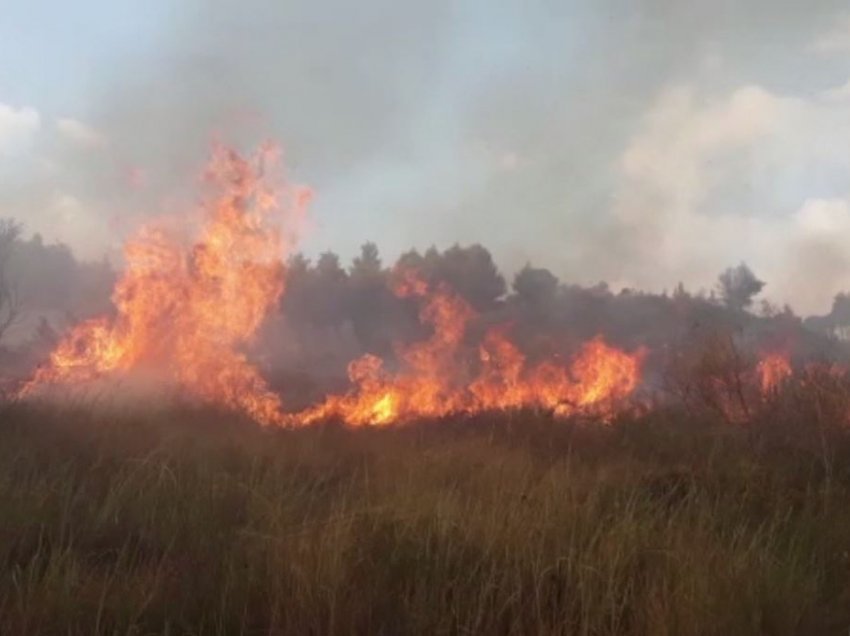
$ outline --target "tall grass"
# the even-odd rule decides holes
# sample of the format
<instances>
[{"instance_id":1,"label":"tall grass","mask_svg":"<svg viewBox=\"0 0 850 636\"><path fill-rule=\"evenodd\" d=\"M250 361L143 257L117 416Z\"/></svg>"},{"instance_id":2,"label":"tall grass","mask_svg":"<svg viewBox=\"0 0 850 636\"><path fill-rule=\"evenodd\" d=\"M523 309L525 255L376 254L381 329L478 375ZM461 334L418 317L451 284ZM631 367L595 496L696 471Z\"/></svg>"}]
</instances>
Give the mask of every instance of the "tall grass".
<instances>
[{"instance_id":1,"label":"tall grass","mask_svg":"<svg viewBox=\"0 0 850 636\"><path fill-rule=\"evenodd\" d=\"M777 436L695 420L667 410L607 425L556 422L536 413L433 423L397 429L348 430L332 426L296 431L261 430L223 414L188 410L121 413L17 405L0 412L0 634L846 634L850 623L850 488L844 438L829 440L834 454L827 472L821 453Z\"/></svg>"}]
</instances>

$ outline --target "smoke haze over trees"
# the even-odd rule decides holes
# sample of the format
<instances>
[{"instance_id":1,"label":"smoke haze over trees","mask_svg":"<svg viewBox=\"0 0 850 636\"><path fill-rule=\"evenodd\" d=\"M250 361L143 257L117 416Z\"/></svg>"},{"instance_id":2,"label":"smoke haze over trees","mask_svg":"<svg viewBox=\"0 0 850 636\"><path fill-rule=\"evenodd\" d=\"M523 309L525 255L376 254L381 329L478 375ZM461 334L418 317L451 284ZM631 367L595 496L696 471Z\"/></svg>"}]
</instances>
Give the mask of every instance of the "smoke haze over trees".
<instances>
[{"instance_id":1,"label":"smoke haze over trees","mask_svg":"<svg viewBox=\"0 0 850 636\"><path fill-rule=\"evenodd\" d=\"M782 348L800 359L833 359L846 355L844 340L850 327L850 299L838 293L830 315L801 319L788 308L780 311L765 302L759 308L754 301L765 285L744 263L719 273L716 290L690 292L680 283L671 293L653 294L631 289L613 290L604 282L587 287L559 280L550 270L527 264L506 281L485 246L477 244L403 253L394 263L384 263L376 243L366 243L351 263L343 263L337 254L324 251L314 261L298 253L289 259L286 270L286 289L277 311L271 315L249 353L259 361L274 387L284 393L304 387L304 394L345 386L347 365L365 352L375 354L393 364L398 345L429 337L429 328L421 324L416 301L396 296L392 285L396 272L413 268L431 285L445 284L464 299L476 314L464 338L472 358L486 328L503 324L531 360L552 354L568 356L578 344L600 334L619 347L649 349L647 383L660 383L668 359L720 334L733 334L744 346L755 352ZM79 262L64 244L46 244L38 235L25 239L10 231L18 226L8 223L4 273L15 296L19 324L8 333L0 351L0 371L5 376L28 373L47 356L59 333L80 320L110 311L110 294L117 273L107 261Z\"/></svg>"},{"instance_id":2,"label":"smoke haze over trees","mask_svg":"<svg viewBox=\"0 0 850 636\"><path fill-rule=\"evenodd\" d=\"M245 146L270 137L281 141L297 180L317 187L314 228L304 246L312 254L331 248L348 262L365 240L374 240L393 262L404 249L482 242L508 278L529 260L571 282L660 291L681 279L689 289L712 288L718 272L745 259L768 284L769 299L807 313L826 313L835 291L850 289L850 265L844 244L850 228L850 108L847 3L751 0L741 3L580 2L482 3L309 2L162 0L124 5L84 0L75 4L8 3L0 29L0 50L11 63L0 98L0 208L52 241L63 241L88 260L118 246L140 221L163 212L163 200L190 195L198 160L214 133Z\"/></svg>"}]
</instances>

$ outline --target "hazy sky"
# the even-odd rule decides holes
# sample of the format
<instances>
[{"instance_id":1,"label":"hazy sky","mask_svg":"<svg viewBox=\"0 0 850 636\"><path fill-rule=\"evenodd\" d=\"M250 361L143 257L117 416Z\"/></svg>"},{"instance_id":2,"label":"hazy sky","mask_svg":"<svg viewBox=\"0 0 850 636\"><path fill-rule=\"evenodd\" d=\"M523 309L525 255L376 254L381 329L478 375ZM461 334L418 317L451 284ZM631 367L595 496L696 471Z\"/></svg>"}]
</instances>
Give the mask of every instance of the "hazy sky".
<instances>
[{"instance_id":1,"label":"hazy sky","mask_svg":"<svg viewBox=\"0 0 850 636\"><path fill-rule=\"evenodd\" d=\"M145 214L158 213L190 193L214 135L247 149L265 137L280 141L296 179L316 189L312 225L303 247L311 254L330 248L350 257L364 240L376 240L388 260L407 247L479 242L489 247L506 270L531 262L550 268L565 280L669 290L681 279L690 288L709 287L721 269L744 260L768 283L767 296L806 312L826 310L835 292L850 289L850 9L838 1L745 0L708 3L673 0L463 2L212 0L103 0L0 2L0 216L15 216L50 239L64 240L83 256L95 257L117 246Z\"/></svg>"}]
</instances>

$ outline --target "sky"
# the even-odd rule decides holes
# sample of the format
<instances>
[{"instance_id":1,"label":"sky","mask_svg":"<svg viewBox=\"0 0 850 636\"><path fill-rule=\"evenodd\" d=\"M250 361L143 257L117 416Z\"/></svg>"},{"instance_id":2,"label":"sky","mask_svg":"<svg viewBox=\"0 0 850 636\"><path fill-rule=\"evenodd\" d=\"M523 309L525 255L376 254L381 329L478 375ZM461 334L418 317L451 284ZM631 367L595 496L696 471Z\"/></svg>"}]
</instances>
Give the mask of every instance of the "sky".
<instances>
[{"instance_id":1,"label":"sky","mask_svg":"<svg viewBox=\"0 0 850 636\"><path fill-rule=\"evenodd\" d=\"M494 3L481 0L279 2L272 0L81 0L77 2L0 0L0 216L13 216L48 240L66 242L84 259L112 254L145 218L190 202L213 138L247 149L268 138L280 142L291 177L316 193L302 248L311 256L330 248L348 259L367 240L376 241L388 262L405 249L481 242L508 273L528 263L549 268L564 281L662 291L682 282L691 290L709 289L722 269L745 261L766 282L765 297L805 313L826 312L836 292L850 290L850 10L839 1L744 0L708 3L679 0L532 0Z\"/></svg>"}]
</instances>

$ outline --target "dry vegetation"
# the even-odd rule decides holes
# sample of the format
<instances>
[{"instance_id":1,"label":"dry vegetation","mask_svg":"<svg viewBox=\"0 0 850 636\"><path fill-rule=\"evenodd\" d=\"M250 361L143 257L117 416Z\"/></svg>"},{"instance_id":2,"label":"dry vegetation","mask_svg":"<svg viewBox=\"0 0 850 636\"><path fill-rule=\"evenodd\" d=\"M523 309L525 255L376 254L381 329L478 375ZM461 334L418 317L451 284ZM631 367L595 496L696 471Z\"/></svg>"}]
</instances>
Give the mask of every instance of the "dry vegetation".
<instances>
[{"instance_id":1,"label":"dry vegetation","mask_svg":"<svg viewBox=\"0 0 850 636\"><path fill-rule=\"evenodd\" d=\"M0 634L846 634L850 619L850 442L839 428L791 422L807 413L785 404L746 426L732 426L717 417L665 410L604 425L591 422L557 422L535 413L424 423L403 428L350 430L332 425L292 431L262 429L220 413L175 408L143 414L13 404L0 411L0 563Z\"/></svg>"}]
</instances>

